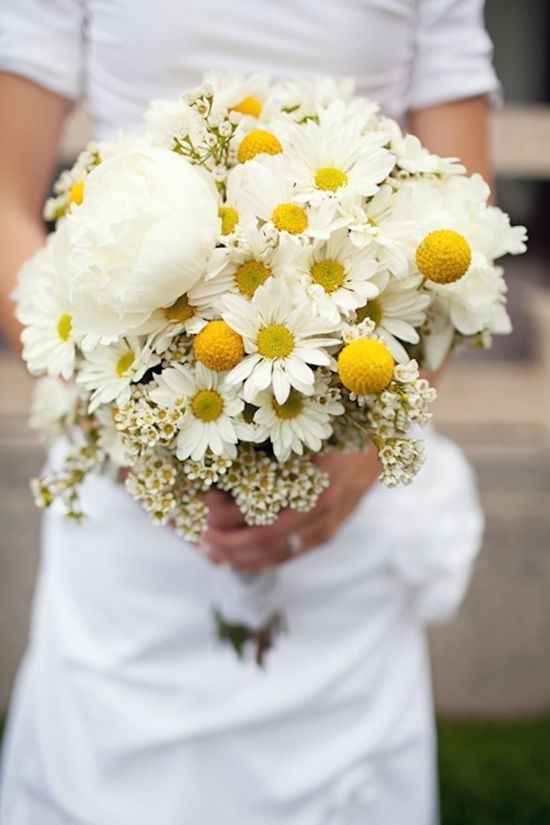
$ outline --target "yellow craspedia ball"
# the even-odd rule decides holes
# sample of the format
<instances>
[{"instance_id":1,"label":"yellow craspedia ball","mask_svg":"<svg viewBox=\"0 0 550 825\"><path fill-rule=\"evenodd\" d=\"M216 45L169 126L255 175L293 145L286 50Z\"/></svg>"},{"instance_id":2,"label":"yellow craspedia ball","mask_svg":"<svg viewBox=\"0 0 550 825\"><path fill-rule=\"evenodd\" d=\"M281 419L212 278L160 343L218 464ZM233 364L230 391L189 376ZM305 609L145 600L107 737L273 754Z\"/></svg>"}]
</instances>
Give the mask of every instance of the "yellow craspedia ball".
<instances>
[{"instance_id":1,"label":"yellow craspedia ball","mask_svg":"<svg viewBox=\"0 0 550 825\"><path fill-rule=\"evenodd\" d=\"M381 342L375 339L362 338L351 342L342 349L338 358L338 371L341 382L348 390L359 395L381 392L388 386L393 377L394 361L389 349Z\"/></svg>"},{"instance_id":2,"label":"yellow craspedia ball","mask_svg":"<svg viewBox=\"0 0 550 825\"><path fill-rule=\"evenodd\" d=\"M239 146L237 153L238 160L242 163L252 159L260 154L276 155L282 153L282 146L277 137L272 133L265 130L258 129L250 132L244 137Z\"/></svg>"},{"instance_id":3,"label":"yellow craspedia ball","mask_svg":"<svg viewBox=\"0 0 550 825\"><path fill-rule=\"evenodd\" d=\"M472 254L470 245L463 235L453 230L435 230L428 234L419 245L416 252L416 263L421 274L426 278L438 284L447 284L455 282L464 276L470 266Z\"/></svg>"},{"instance_id":4,"label":"yellow craspedia ball","mask_svg":"<svg viewBox=\"0 0 550 825\"><path fill-rule=\"evenodd\" d=\"M223 320L216 320L208 323L196 337L193 342L193 348L197 360L213 371L222 372L232 369L243 359L244 349L241 336L237 333Z\"/></svg>"}]
</instances>

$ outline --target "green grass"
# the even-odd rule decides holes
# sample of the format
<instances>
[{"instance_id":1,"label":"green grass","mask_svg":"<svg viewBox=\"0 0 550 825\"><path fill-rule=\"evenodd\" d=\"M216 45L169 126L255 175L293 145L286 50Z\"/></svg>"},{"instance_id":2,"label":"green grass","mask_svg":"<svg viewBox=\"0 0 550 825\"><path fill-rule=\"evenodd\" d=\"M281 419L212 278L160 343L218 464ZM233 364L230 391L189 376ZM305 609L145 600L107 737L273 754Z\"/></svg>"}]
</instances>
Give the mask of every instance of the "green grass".
<instances>
[{"instance_id":1,"label":"green grass","mask_svg":"<svg viewBox=\"0 0 550 825\"><path fill-rule=\"evenodd\" d=\"M550 714L532 719L494 722L439 720L439 749L442 825L550 825Z\"/></svg>"},{"instance_id":2,"label":"green grass","mask_svg":"<svg viewBox=\"0 0 550 825\"><path fill-rule=\"evenodd\" d=\"M441 825L550 825L550 713L544 716L527 720L488 722L439 720L439 764L441 787ZM0 740L5 722L0 717Z\"/></svg>"}]
</instances>

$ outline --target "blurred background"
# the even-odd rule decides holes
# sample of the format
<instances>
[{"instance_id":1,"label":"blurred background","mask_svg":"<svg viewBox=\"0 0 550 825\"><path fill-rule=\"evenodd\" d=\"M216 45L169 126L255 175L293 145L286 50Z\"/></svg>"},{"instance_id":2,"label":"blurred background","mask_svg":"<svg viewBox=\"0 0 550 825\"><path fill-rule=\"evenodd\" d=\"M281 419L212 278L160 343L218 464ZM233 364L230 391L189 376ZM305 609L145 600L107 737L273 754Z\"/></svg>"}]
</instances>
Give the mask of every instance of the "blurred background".
<instances>
[{"instance_id":1,"label":"blurred background","mask_svg":"<svg viewBox=\"0 0 550 825\"><path fill-rule=\"evenodd\" d=\"M477 472L487 521L485 542L466 601L457 617L449 624L432 629L430 636L437 707L440 715L440 769L442 784L443 825L488 825L505 823L539 825L550 822L550 457L550 238L547 223L550 207L550 3L546 0L487 0L487 23L495 44L495 61L504 91L505 105L492 116L499 204L512 215L512 221L529 227L530 245L528 256L506 261L514 335L496 341L491 353L466 353L450 367L441 390L437 414L438 427L462 444ZM39 518L28 491L28 479L39 471L44 452L25 424L31 386L23 368L0 344L0 386L11 388L0 398L0 720L8 704L13 677L25 643L38 554ZM66 134L60 165L70 163L87 139L86 114L77 111Z\"/></svg>"}]
</instances>

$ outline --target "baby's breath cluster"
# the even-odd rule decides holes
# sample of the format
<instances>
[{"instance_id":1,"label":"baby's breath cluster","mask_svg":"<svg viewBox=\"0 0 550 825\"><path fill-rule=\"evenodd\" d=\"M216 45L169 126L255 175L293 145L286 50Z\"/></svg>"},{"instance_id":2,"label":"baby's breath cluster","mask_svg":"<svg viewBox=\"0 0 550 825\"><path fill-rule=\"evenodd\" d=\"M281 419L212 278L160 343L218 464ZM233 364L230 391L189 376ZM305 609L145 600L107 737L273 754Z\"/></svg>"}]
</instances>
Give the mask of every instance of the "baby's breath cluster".
<instances>
[{"instance_id":1,"label":"baby's breath cluster","mask_svg":"<svg viewBox=\"0 0 550 825\"><path fill-rule=\"evenodd\" d=\"M195 164L209 171L220 192L224 194L228 167L234 159L233 139L237 128L237 123L228 110L218 106L215 97L215 90L211 83L205 82L202 86L186 94L183 99L190 111L190 130L173 135L173 151Z\"/></svg>"},{"instance_id":2,"label":"baby's breath cluster","mask_svg":"<svg viewBox=\"0 0 550 825\"><path fill-rule=\"evenodd\" d=\"M137 457L141 456L145 452L149 453L157 446L167 448L173 442L179 428L183 415L182 404L175 404L169 409L158 406L151 401L145 389L139 386L135 386L132 391L132 396L126 404L113 409L113 419L115 426L121 437L124 446L130 455Z\"/></svg>"},{"instance_id":3,"label":"baby's breath cluster","mask_svg":"<svg viewBox=\"0 0 550 825\"><path fill-rule=\"evenodd\" d=\"M207 490L215 484L220 484L222 479L228 472L233 465L233 460L222 456L218 456L212 453L207 453L199 460L195 461L188 459L184 462L182 469L185 476L192 482L200 484L202 490Z\"/></svg>"},{"instance_id":4,"label":"baby's breath cluster","mask_svg":"<svg viewBox=\"0 0 550 825\"><path fill-rule=\"evenodd\" d=\"M220 489L230 492L244 515L248 525L265 525L273 523L282 509L289 507L299 511L307 511L314 507L320 495L329 485L328 475L319 469L311 460L311 456L296 456L282 463L264 454L258 453L251 447L241 447L237 458L229 470L218 483Z\"/></svg>"},{"instance_id":5,"label":"baby's breath cluster","mask_svg":"<svg viewBox=\"0 0 550 825\"><path fill-rule=\"evenodd\" d=\"M193 481L186 477L178 463L173 456L156 450L142 455L133 466L126 479L126 488L135 500L139 502L150 515L154 524L161 526L172 525L177 533L187 540L197 542L206 525L207 507L199 497L204 485Z\"/></svg>"},{"instance_id":6,"label":"baby's breath cluster","mask_svg":"<svg viewBox=\"0 0 550 825\"><path fill-rule=\"evenodd\" d=\"M378 453L382 468L381 478L384 484L390 488L402 484L410 484L421 468L425 460L425 446L423 442L417 439L409 438L389 438L384 440L383 444L380 448Z\"/></svg>"},{"instance_id":7,"label":"baby's breath cluster","mask_svg":"<svg viewBox=\"0 0 550 825\"><path fill-rule=\"evenodd\" d=\"M385 438L399 434L406 434L413 424L423 426L432 419L431 406L435 401L437 396L435 388L431 387L427 380L419 377L418 368L415 361L411 361L407 366L397 366L394 371L394 378L383 392L369 399L361 399L362 403L367 401L368 407L367 418L374 432L380 437Z\"/></svg>"},{"instance_id":8,"label":"baby's breath cluster","mask_svg":"<svg viewBox=\"0 0 550 825\"><path fill-rule=\"evenodd\" d=\"M47 509L56 501L60 502L64 509L67 517L76 521L82 520L84 514L80 508L79 490L84 481L89 474L101 472L106 463L106 456L93 439L85 444L70 450L66 456L60 469L49 472L42 476L31 481L31 489L36 505L42 509Z\"/></svg>"}]
</instances>

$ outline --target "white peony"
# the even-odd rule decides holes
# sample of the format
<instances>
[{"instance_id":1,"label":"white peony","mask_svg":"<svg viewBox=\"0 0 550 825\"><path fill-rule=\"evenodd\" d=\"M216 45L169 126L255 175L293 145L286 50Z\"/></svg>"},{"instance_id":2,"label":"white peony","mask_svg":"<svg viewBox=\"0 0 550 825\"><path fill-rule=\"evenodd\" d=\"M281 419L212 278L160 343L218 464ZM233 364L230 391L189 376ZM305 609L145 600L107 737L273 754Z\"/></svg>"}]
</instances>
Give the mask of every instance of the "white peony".
<instances>
[{"instance_id":1,"label":"white peony","mask_svg":"<svg viewBox=\"0 0 550 825\"><path fill-rule=\"evenodd\" d=\"M74 325L84 333L84 349L92 348L99 341L105 344L114 341L138 327L158 308L170 306L200 279L203 262L215 246L218 223L216 194L200 173L181 157L165 149L151 147L118 155L101 163L87 178L83 204L72 212L58 231L62 236L58 250L63 260L57 263L68 275Z\"/></svg>"}]
</instances>

